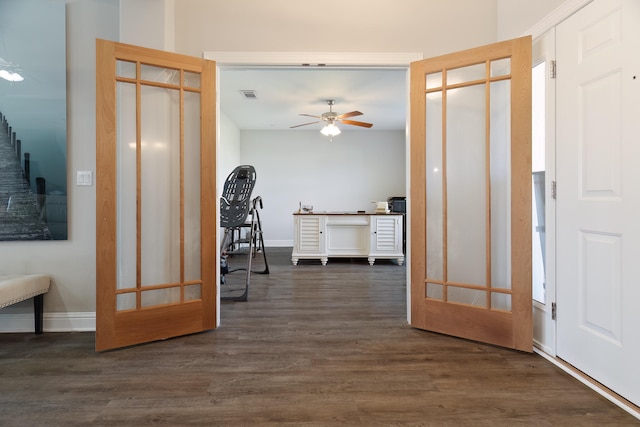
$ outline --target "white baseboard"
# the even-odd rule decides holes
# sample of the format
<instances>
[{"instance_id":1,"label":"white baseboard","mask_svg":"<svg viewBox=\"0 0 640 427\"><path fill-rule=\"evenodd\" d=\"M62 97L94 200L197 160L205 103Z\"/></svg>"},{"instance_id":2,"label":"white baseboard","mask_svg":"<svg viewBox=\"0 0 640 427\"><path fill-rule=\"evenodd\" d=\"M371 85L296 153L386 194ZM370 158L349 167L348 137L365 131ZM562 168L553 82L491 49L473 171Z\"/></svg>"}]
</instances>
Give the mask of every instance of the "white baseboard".
<instances>
[{"instance_id":1,"label":"white baseboard","mask_svg":"<svg viewBox=\"0 0 640 427\"><path fill-rule=\"evenodd\" d=\"M265 240L264 244L266 248L271 247L293 247L293 241L291 240Z\"/></svg>"},{"instance_id":2,"label":"white baseboard","mask_svg":"<svg viewBox=\"0 0 640 427\"><path fill-rule=\"evenodd\" d=\"M83 331L95 331L96 320L95 319L95 312L71 312L67 313L44 313L43 318L43 332L60 332ZM34 332L34 317L32 313L20 313L18 314L0 314L0 333L17 333Z\"/></svg>"},{"instance_id":3,"label":"white baseboard","mask_svg":"<svg viewBox=\"0 0 640 427\"><path fill-rule=\"evenodd\" d=\"M537 348L534 348L534 352L541 356L551 363L559 368L589 388L614 404L640 420L640 412L637 407L633 403L629 403L602 385L573 368L567 364Z\"/></svg>"}]
</instances>

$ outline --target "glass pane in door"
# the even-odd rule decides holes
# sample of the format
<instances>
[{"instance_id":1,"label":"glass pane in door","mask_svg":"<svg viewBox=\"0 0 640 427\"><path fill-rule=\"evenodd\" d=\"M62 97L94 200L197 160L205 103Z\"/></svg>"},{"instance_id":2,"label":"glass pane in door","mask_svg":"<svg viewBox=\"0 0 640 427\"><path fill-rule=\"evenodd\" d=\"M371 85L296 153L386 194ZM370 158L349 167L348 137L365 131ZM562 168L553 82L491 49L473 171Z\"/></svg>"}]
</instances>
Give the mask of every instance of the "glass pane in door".
<instances>
[{"instance_id":1,"label":"glass pane in door","mask_svg":"<svg viewBox=\"0 0 640 427\"><path fill-rule=\"evenodd\" d=\"M195 73L186 71L184 73L184 80L183 84L185 87L196 88L200 88L201 84L201 77L199 73Z\"/></svg>"},{"instance_id":2,"label":"glass pane in door","mask_svg":"<svg viewBox=\"0 0 640 427\"><path fill-rule=\"evenodd\" d=\"M511 298L511 294L507 294L503 293L493 292L491 295L491 308L495 310L512 311Z\"/></svg>"},{"instance_id":3,"label":"glass pane in door","mask_svg":"<svg viewBox=\"0 0 640 427\"><path fill-rule=\"evenodd\" d=\"M427 133L426 156L426 227L427 231L426 238L426 273L428 279L444 281L443 232L443 164L442 145L443 141L442 122L442 92L427 93L426 102L426 129Z\"/></svg>"},{"instance_id":4,"label":"glass pane in door","mask_svg":"<svg viewBox=\"0 0 640 427\"><path fill-rule=\"evenodd\" d=\"M201 280L201 249L200 226L201 222L200 189L200 177L201 173L200 162L200 93L184 92L184 99L184 256L185 262L184 281Z\"/></svg>"},{"instance_id":5,"label":"glass pane in door","mask_svg":"<svg viewBox=\"0 0 640 427\"><path fill-rule=\"evenodd\" d=\"M136 122L135 118L136 106L136 85L129 83L117 83L117 119L119 126L117 135L116 152L116 181L118 197L117 202L118 243L117 250L117 289L136 288L137 251L136 192Z\"/></svg>"},{"instance_id":6,"label":"glass pane in door","mask_svg":"<svg viewBox=\"0 0 640 427\"><path fill-rule=\"evenodd\" d=\"M137 303L137 292L129 292L131 293L118 294L116 298L116 305L118 311L127 310L132 310L136 309Z\"/></svg>"},{"instance_id":7,"label":"glass pane in door","mask_svg":"<svg viewBox=\"0 0 640 427\"><path fill-rule=\"evenodd\" d=\"M486 77L486 66L484 62L482 63L454 69L447 70L447 85L460 84L458 83L470 82L480 80L484 80Z\"/></svg>"},{"instance_id":8,"label":"glass pane in door","mask_svg":"<svg viewBox=\"0 0 640 427\"><path fill-rule=\"evenodd\" d=\"M180 85L180 70L149 65L142 64L140 69L141 71L141 80L176 85Z\"/></svg>"},{"instance_id":9,"label":"glass pane in door","mask_svg":"<svg viewBox=\"0 0 640 427\"><path fill-rule=\"evenodd\" d=\"M506 58L502 59L496 60L491 61L490 68L490 77L506 76L511 73L510 64L510 58Z\"/></svg>"},{"instance_id":10,"label":"glass pane in door","mask_svg":"<svg viewBox=\"0 0 640 427\"><path fill-rule=\"evenodd\" d=\"M486 159L486 128L485 85L474 85L447 91L446 177L447 181L446 197L447 219L447 273L448 281L461 283L486 285L486 260L487 200L486 178L487 174Z\"/></svg>"},{"instance_id":11,"label":"glass pane in door","mask_svg":"<svg viewBox=\"0 0 640 427\"><path fill-rule=\"evenodd\" d=\"M511 84L509 80L492 82L490 88L490 159L491 215L491 287L505 289L511 289L511 218L510 214L511 198L511 187L510 183L511 171L511 121L510 110Z\"/></svg>"},{"instance_id":12,"label":"glass pane in door","mask_svg":"<svg viewBox=\"0 0 640 427\"><path fill-rule=\"evenodd\" d=\"M117 60L116 63L116 76L132 79L136 79L137 63L129 61Z\"/></svg>"},{"instance_id":13,"label":"glass pane in door","mask_svg":"<svg viewBox=\"0 0 640 427\"><path fill-rule=\"evenodd\" d=\"M435 73L427 74L425 79L426 89L430 89L442 87L443 85L443 73L441 72L437 72Z\"/></svg>"},{"instance_id":14,"label":"glass pane in door","mask_svg":"<svg viewBox=\"0 0 640 427\"><path fill-rule=\"evenodd\" d=\"M477 290L473 289L463 288L452 286L448 288L447 301L453 303L468 305L476 307L486 308L487 304L486 291Z\"/></svg>"},{"instance_id":15,"label":"glass pane in door","mask_svg":"<svg viewBox=\"0 0 640 427\"><path fill-rule=\"evenodd\" d=\"M150 307L180 302L180 287L170 287L172 288L157 289L142 291L141 300L141 307Z\"/></svg>"},{"instance_id":16,"label":"glass pane in door","mask_svg":"<svg viewBox=\"0 0 640 427\"><path fill-rule=\"evenodd\" d=\"M443 300L444 298L444 285L430 283L426 283L426 298L432 299Z\"/></svg>"},{"instance_id":17,"label":"glass pane in door","mask_svg":"<svg viewBox=\"0 0 640 427\"><path fill-rule=\"evenodd\" d=\"M141 107L141 214L145 219L141 224L141 284L176 283L180 281L181 206L180 197L181 190L180 141L179 91L149 86L141 86Z\"/></svg>"}]
</instances>

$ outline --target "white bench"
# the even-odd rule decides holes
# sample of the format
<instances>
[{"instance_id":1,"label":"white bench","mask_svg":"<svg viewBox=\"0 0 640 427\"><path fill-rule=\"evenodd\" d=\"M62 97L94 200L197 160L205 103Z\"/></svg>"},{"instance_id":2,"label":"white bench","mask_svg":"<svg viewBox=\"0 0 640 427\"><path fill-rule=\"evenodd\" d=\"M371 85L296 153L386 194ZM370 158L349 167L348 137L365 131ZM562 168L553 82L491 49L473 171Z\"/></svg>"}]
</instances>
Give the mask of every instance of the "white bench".
<instances>
[{"instance_id":1,"label":"white bench","mask_svg":"<svg viewBox=\"0 0 640 427\"><path fill-rule=\"evenodd\" d=\"M49 291L50 283L50 276L43 274L32 274L24 275L4 273L0 272L0 309L5 307L33 297L34 303L35 333L40 335L43 331L43 294Z\"/></svg>"}]
</instances>

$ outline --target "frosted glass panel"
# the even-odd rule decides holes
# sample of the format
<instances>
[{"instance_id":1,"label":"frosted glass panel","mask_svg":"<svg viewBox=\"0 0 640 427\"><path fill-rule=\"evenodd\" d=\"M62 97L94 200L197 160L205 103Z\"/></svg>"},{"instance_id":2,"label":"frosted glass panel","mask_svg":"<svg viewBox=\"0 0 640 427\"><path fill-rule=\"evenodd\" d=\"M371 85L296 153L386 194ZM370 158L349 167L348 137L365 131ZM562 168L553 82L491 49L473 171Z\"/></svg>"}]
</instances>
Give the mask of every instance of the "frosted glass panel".
<instances>
[{"instance_id":1,"label":"frosted glass panel","mask_svg":"<svg viewBox=\"0 0 640 427\"><path fill-rule=\"evenodd\" d=\"M172 287L174 288L158 289L146 291L142 291L141 300L141 307L148 307L181 302L180 301L180 287Z\"/></svg>"},{"instance_id":2,"label":"frosted glass panel","mask_svg":"<svg viewBox=\"0 0 640 427\"><path fill-rule=\"evenodd\" d=\"M180 134L179 99L177 91L143 85L142 89L141 124L142 153L141 164L141 259L142 285L162 283L175 283L180 281L180 226L181 222L180 201Z\"/></svg>"},{"instance_id":3,"label":"frosted glass panel","mask_svg":"<svg viewBox=\"0 0 640 427\"><path fill-rule=\"evenodd\" d=\"M447 198L447 237L448 281L463 283L486 285L486 196L486 160L485 123L486 118L485 103L485 85L475 85L448 91L447 116L447 152L446 156Z\"/></svg>"},{"instance_id":4,"label":"frosted glass panel","mask_svg":"<svg viewBox=\"0 0 640 427\"><path fill-rule=\"evenodd\" d=\"M116 305L118 311L128 310L132 310L136 308L136 297L137 293L131 292L133 293L119 294L116 297Z\"/></svg>"},{"instance_id":5,"label":"frosted glass panel","mask_svg":"<svg viewBox=\"0 0 640 427\"><path fill-rule=\"evenodd\" d=\"M200 93L185 92L184 97L184 243L185 281L192 281L201 279L201 246L200 223L200 105Z\"/></svg>"},{"instance_id":6,"label":"frosted glass panel","mask_svg":"<svg viewBox=\"0 0 640 427\"><path fill-rule=\"evenodd\" d=\"M117 83L117 113L118 129L116 150L117 162L116 160L117 210L118 235L117 258L117 289L136 287L136 248L136 165L136 125L135 121L136 101L136 84L124 83Z\"/></svg>"},{"instance_id":7,"label":"frosted glass panel","mask_svg":"<svg viewBox=\"0 0 640 427\"><path fill-rule=\"evenodd\" d=\"M492 309L508 311L511 311L511 295L509 294L496 293L492 293L491 298Z\"/></svg>"},{"instance_id":8,"label":"frosted glass panel","mask_svg":"<svg viewBox=\"0 0 640 427\"><path fill-rule=\"evenodd\" d=\"M487 307L486 292L478 290L464 288L452 287L448 287L447 301L455 303L463 304L486 308Z\"/></svg>"},{"instance_id":9,"label":"frosted glass panel","mask_svg":"<svg viewBox=\"0 0 640 427\"><path fill-rule=\"evenodd\" d=\"M121 60L116 60L116 76L134 79L136 78L136 63L134 62L125 61Z\"/></svg>"},{"instance_id":10,"label":"frosted glass panel","mask_svg":"<svg viewBox=\"0 0 640 427\"><path fill-rule=\"evenodd\" d=\"M503 58L505 59L491 61L491 77L496 77L509 75L511 71L510 68L510 58Z\"/></svg>"},{"instance_id":11,"label":"frosted glass panel","mask_svg":"<svg viewBox=\"0 0 640 427\"><path fill-rule=\"evenodd\" d=\"M180 74L179 70L168 68L159 67L148 65L141 65L141 80L144 80L154 82L178 85L180 84Z\"/></svg>"},{"instance_id":12,"label":"frosted glass panel","mask_svg":"<svg viewBox=\"0 0 640 427\"><path fill-rule=\"evenodd\" d=\"M187 301L201 299L201 287L200 283L195 285L191 285L185 286L184 294L185 298L184 296L185 301Z\"/></svg>"},{"instance_id":13,"label":"frosted glass panel","mask_svg":"<svg viewBox=\"0 0 640 427\"><path fill-rule=\"evenodd\" d=\"M479 80L484 80L486 77L486 67L485 63L480 63L482 64L478 64L450 70L447 71L447 85L449 85Z\"/></svg>"},{"instance_id":14,"label":"frosted glass panel","mask_svg":"<svg viewBox=\"0 0 640 427\"><path fill-rule=\"evenodd\" d=\"M443 285L428 283L427 282L426 291L426 297L432 299L443 300Z\"/></svg>"},{"instance_id":15,"label":"frosted glass panel","mask_svg":"<svg viewBox=\"0 0 640 427\"><path fill-rule=\"evenodd\" d=\"M436 72L438 73L427 74L426 79L426 88L428 89L437 88L443 86L442 77L442 72Z\"/></svg>"},{"instance_id":16,"label":"frosted glass panel","mask_svg":"<svg viewBox=\"0 0 640 427\"><path fill-rule=\"evenodd\" d=\"M201 81L200 77L201 77L199 73L185 72L184 73L184 87L200 88Z\"/></svg>"},{"instance_id":17,"label":"frosted glass panel","mask_svg":"<svg viewBox=\"0 0 640 427\"><path fill-rule=\"evenodd\" d=\"M491 159L490 163L491 183L491 249L492 287L511 289L511 259L510 206L511 178L510 160L511 154L510 147L511 143L510 90L510 80L505 80L491 83L491 134L490 153Z\"/></svg>"},{"instance_id":18,"label":"frosted glass panel","mask_svg":"<svg viewBox=\"0 0 640 427\"><path fill-rule=\"evenodd\" d=\"M442 126L442 92L427 93L426 102L426 196L426 277L432 280L444 280L443 273L443 191L443 185Z\"/></svg>"}]
</instances>

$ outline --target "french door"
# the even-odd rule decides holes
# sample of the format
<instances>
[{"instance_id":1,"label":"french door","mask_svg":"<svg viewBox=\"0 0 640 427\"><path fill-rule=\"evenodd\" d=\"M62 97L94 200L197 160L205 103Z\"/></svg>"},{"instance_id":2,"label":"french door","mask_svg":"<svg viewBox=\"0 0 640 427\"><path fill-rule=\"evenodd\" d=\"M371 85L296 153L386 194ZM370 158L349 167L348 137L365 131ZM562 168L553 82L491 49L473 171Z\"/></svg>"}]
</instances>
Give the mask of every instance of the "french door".
<instances>
[{"instance_id":1,"label":"french door","mask_svg":"<svg viewBox=\"0 0 640 427\"><path fill-rule=\"evenodd\" d=\"M531 243L531 37L526 37L411 63L411 211L411 323L414 327L532 352Z\"/></svg>"},{"instance_id":2,"label":"french door","mask_svg":"<svg viewBox=\"0 0 640 427\"><path fill-rule=\"evenodd\" d=\"M96 48L96 130L96 351L104 350L167 338L215 328L217 296L216 250L215 111L215 62L202 59L97 39Z\"/></svg>"}]
</instances>

